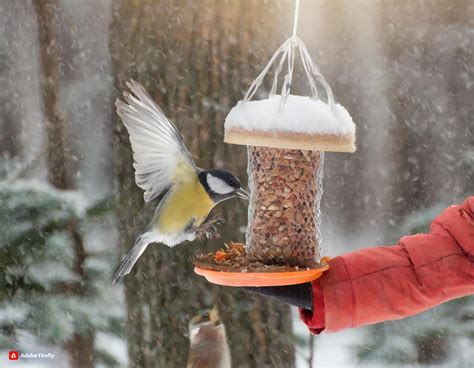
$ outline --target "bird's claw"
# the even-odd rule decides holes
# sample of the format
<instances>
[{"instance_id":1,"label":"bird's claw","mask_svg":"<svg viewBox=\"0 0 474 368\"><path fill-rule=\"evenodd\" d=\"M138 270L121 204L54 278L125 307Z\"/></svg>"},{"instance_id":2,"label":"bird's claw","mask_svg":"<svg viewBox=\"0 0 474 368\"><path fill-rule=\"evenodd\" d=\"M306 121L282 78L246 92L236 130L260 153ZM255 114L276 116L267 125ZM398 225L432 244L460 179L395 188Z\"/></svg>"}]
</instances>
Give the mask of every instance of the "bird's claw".
<instances>
[{"instance_id":1,"label":"bird's claw","mask_svg":"<svg viewBox=\"0 0 474 368\"><path fill-rule=\"evenodd\" d=\"M206 238L208 239L215 238L220 238L222 237L218 232L217 226L222 224L225 223L225 220L216 216L216 217L205 222L195 230L195 233L198 239L203 240Z\"/></svg>"}]
</instances>

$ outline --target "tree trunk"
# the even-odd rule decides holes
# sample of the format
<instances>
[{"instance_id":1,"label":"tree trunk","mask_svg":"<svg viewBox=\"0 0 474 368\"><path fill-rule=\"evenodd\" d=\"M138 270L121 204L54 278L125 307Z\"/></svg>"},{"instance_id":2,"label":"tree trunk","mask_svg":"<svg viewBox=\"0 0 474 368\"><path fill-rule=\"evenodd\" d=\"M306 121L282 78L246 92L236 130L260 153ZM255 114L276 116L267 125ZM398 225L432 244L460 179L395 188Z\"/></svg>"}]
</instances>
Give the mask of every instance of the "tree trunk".
<instances>
[{"instance_id":1,"label":"tree trunk","mask_svg":"<svg viewBox=\"0 0 474 368\"><path fill-rule=\"evenodd\" d=\"M75 333L65 345L67 352L68 350L69 358L71 363L71 367L75 368L88 367L94 367L94 336L92 331L85 335L82 335Z\"/></svg>"},{"instance_id":2,"label":"tree trunk","mask_svg":"<svg viewBox=\"0 0 474 368\"><path fill-rule=\"evenodd\" d=\"M16 106L11 106L14 104L7 104L6 101L1 101L0 112L0 156L6 156L9 160L18 157L21 153L21 144L20 139L21 127L19 123L20 119L18 119L18 112ZM2 55L0 55L0 69L3 63L1 59Z\"/></svg>"},{"instance_id":3,"label":"tree trunk","mask_svg":"<svg viewBox=\"0 0 474 368\"><path fill-rule=\"evenodd\" d=\"M0 4L0 22L2 25L2 46L0 46L0 65L2 85L2 89L0 93L0 155L9 159L18 159L23 155L21 135L22 123L23 96L19 93L18 80L19 75L22 71L18 66L17 54L12 50L15 43L15 36L18 31L18 24L17 13L23 4L17 4L10 2L4 2Z\"/></svg>"},{"instance_id":4,"label":"tree trunk","mask_svg":"<svg viewBox=\"0 0 474 368\"><path fill-rule=\"evenodd\" d=\"M211 0L196 2L138 0L134 2L122 0L115 4L111 28L110 45L117 96L125 87L125 81L134 78L143 84L169 117L181 129L188 147L196 156L197 165L207 168L226 168L244 179L246 170L246 147L223 145L223 122L227 112L243 95L245 90L278 44L267 38L276 21L274 4L255 0L229 1ZM151 245L137 265L135 271L125 279L128 314L127 327L130 365L136 367L179 367L186 365L188 345L187 323L198 310L217 302L227 328L233 363L233 367L264 366L294 367L294 351L289 307L234 289L213 286L193 273L193 267L188 260L198 249L209 251L223 246L222 239L211 242L183 244L171 249L162 245ZM135 184L128 134L119 120L114 114L117 191L121 249L125 253L150 219L154 205L144 206L141 191ZM224 240L243 241L243 233L237 230L246 223L245 203L233 202L218 206L218 210L229 223L220 230ZM255 14L265 14L265 19L258 19Z\"/></svg>"},{"instance_id":5,"label":"tree trunk","mask_svg":"<svg viewBox=\"0 0 474 368\"><path fill-rule=\"evenodd\" d=\"M74 189L74 179L71 172L71 155L66 143L66 122L60 107L60 93L58 40L55 28L54 16L57 11L58 2L50 0L35 0L33 4L37 15L41 65L41 87L43 111L46 123L47 157L48 178L51 184L58 189L67 190ZM71 366L75 368L86 368L94 366L94 335L93 330L83 334L74 333L69 341L64 345L69 354ZM84 276L83 267L86 257L81 235L73 224L71 229L73 237L75 256L74 270L81 280ZM72 291L81 296L84 292L83 287L79 286Z\"/></svg>"},{"instance_id":6,"label":"tree trunk","mask_svg":"<svg viewBox=\"0 0 474 368\"><path fill-rule=\"evenodd\" d=\"M59 105L59 63L57 47L57 39L54 27L54 14L58 5L56 1L40 0L34 0L34 4L37 15L41 63L41 83L43 110L45 116L48 148L47 149L47 156L48 176L51 184L59 189L73 189L73 182L70 171L66 141L65 126L65 121Z\"/></svg>"}]
</instances>

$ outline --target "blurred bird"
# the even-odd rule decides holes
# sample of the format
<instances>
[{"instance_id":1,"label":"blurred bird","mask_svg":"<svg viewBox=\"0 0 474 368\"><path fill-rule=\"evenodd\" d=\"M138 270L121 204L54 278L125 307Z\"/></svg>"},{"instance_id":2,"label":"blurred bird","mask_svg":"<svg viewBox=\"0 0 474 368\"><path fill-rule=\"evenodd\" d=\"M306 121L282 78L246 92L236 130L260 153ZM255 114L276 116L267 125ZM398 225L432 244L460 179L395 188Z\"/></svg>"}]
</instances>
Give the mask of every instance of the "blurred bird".
<instances>
[{"instance_id":1,"label":"blurred bird","mask_svg":"<svg viewBox=\"0 0 474 368\"><path fill-rule=\"evenodd\" d=\"M210 310L206 310L202 313L192 319L189 324L190 345L187 368L231 368L231 361L230 350L227 341L225 326L221 323L216 305Z\"/></svg>"},{"instance_id":2,"label":"blurred bird","mask_svg":"<svg viewBox=\"0 0 474 368\"><path fill-rule=\"evenodd\" d=\"M159 242L172 247L185 241L191 241L198 237L217 235L216 225L222 220L207 218L210 212L219 202L236 197L248 200L248 195L241 187L239 179L229 172L221 170L203 170L197 167L184 143L181 134L139 83L132 80L127 85L134 95L124 91L125 102L116 100L117 112L129 132L133 152L136 184L145 191L143 199L147 202L159 199L153 218L145 230L137 239L115 274L113 284L117 282L131 271L134 265L150 243Z\"/></svg>"}]
</instances>

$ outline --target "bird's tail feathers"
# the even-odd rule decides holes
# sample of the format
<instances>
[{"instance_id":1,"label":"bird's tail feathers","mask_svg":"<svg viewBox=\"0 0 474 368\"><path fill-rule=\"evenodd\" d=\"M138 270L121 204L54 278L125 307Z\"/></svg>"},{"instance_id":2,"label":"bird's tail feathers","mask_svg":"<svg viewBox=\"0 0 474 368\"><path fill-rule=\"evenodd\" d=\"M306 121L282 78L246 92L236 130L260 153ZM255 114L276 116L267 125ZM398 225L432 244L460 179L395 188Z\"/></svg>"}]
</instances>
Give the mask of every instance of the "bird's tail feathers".
<instances>
[{"instance_id":1,"label":"bird's tail feathers","mask_svg":"<svg viewBox=\"0 0 474 368\"><path fill-rule=\"evenodd\" d=\"M117 270L114 276L113 280L113 284L116 284L118 282L126 275L130 272L137 261L143 253L149 244L155 241L156 236L151 232L145 232L138 237L135 241L134 245L128 253Z\"/></svg>"}]
</instances>

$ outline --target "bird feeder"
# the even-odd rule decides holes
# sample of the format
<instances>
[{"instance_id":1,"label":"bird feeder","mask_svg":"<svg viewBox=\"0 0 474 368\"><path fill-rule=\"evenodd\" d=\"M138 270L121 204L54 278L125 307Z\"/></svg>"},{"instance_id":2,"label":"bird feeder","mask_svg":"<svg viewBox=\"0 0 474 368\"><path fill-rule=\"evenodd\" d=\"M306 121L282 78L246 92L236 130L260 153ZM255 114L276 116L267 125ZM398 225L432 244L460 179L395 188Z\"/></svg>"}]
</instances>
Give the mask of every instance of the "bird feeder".
<instances>
[{"instance_id":1,"label":"bird feeder","mask_svg":"<svg viewBox=\"0 0 474 368\"><path fill-rule=\"evenodd\" d=\"M235 259L240 260L241 267L227 267L226 262L195 262L197 273L218 284L236 286L270 286L296 284L310 281L320 276L327 266L321 259L321 220L320 203L322 191L324 152L355 152L355 126L351 117L344 107L336 103L330 87L311 58L303 42L296 34L299 0L296 5L293 35L282 44L250 87L245 96L230 112L225 121L225 142L248 146L248 170L250 197L245 247L235 250L236 245L223 252L223 259L231 262ZM299 96L290 94L295 60L297 54L304 69L310 91L310 96ZM252 100L268 72L276 64L273 83L266 99ZM287 67L279 95L277 94L280 72ZM324 102L319 93L318 88L324 91ZM226 259L226 254L235 254ZM260 266L252 268L253 263Z\"/></svg>"}]
</instances>

